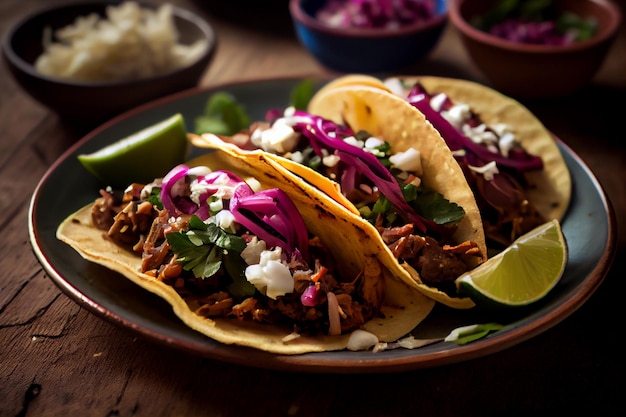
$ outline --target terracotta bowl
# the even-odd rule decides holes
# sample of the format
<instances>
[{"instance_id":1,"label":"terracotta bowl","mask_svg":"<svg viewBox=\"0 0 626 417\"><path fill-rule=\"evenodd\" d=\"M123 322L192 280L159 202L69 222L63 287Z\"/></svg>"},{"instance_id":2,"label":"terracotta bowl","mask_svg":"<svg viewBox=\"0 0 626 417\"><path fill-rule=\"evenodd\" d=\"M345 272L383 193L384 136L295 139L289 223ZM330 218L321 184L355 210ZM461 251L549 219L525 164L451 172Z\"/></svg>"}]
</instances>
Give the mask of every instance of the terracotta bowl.
<instances>
[{"instance_id":1,"label":"terracotta bowl","mask_svg":"<svg viewBox=\"0 0 626 417\"><path fill-rule=\"evenodd\" d=\"M601 66L617 33L621 20L620 8L611 0L555 0L555 5L562 11L568 10L580 16L596 18L599 28L594 38L567 46L525 44L506 40L489 34L478 29L471 24L474 18L482 15L493 6L495 0L449 0L449 20L458 32L471 58L478 68L495 88L512 96L532 98L566 96L572 94L587 84L593 77Z\"/></svg>"},{"instance_id":2,"label":"terracotta bowl","mask_svg":"<svg viewBox=\"0 0 626 417\"><path fill-rule=\"evenodd\" d=\"M79 124L92 125L102 122L124 111L159 97L197 85L212 59L216 46L216 35L211 26L195 14L177 7L172 8L180 43L190 44L198 39L205 38L209 46L200 57L188 66L166 74L132 81L116 82L83 82L42 75L34 68L34 63L43 51L42 41L44 28L48 26L53 29L64 27L74 22L77 17L87 15L93 12L103 14L106 7L120 1L104 0L59 4L43 9L23 18L7 31L2 42L2 51L4 60L18 84L35 99L55 112L63 119Z\"/></svg>"},{"instance_id":3,"label":"terracotta bowl","mask_svg":"<svg viewBox=\"0 0 626 417\"><path fill-rule=\"evenodd\" d=\"M437 15L427 22L419 22L395 30L383 29L340 28L330 27L315 18L316 12L322 7L326 0L290 0L289 8L297 35L300 41L321 64L334 71L343 72L375 73L398 70L408 66L427 56L436 46L447 23L447 6L445 0L437 0Z\"/></svg>"}]
</instances>

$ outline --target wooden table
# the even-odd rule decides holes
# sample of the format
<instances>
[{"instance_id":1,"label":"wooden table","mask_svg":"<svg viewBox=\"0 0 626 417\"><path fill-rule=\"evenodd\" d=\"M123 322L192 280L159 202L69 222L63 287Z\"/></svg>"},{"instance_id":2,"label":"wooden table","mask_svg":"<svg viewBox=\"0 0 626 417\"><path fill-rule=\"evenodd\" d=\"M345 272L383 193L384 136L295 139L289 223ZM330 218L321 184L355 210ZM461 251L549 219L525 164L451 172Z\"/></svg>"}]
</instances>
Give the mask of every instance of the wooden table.
<instances>
[{"instance_id":1,"label":"wooden table","mask_svg":"<svg viewBox=\"0 0 626 417\"><path fill-rule=\"evenodd\" d=\"M114 326L86 311L63 294L41 268L31 249L27 228L28 202L37 183L58 156L84 133L60 123L55 115L23 93L13 81L5 67L0 67L0 226L4 232L0 248L0 416L152 416L165 415L274 416L391 416L395 415L450 416L525 415L573 410L608 416L623 405L623 307L626 267L626 227L622 218L626 210L626 153L623 105L626 89L626 30L624 26L603 67L588 88L567 99L524 102L589 165L609 195L618 218L617 256L611 271L587 303L562 322L533 339L488 356L456 364L401 373L357 375L301 374L240 366L198 357L145 340L132 331ZM216 26L220 44L215 60L201 83L205 85L270 76L328 75L295 40L285 5L245 18L229 11L226 6L208 8L203 1L179 0L172 2L196 11ZM448 30L434 54L410 70L416 73L453 76L484 81L466 56L454 31ZM3 0L0 6L0 33L19 17L48 3L43 0Z\"/></svg>"}]
</instances>

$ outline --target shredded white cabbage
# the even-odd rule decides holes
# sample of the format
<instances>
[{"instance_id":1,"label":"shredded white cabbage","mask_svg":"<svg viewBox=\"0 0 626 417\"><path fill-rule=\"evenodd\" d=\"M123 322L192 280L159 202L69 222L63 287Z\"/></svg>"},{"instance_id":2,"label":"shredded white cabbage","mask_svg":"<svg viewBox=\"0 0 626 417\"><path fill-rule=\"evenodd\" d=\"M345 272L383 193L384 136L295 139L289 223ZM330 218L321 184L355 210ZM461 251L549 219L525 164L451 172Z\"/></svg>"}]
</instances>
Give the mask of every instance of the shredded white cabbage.
<instances>
[{"instance_id":1,"label":"shredded white cabbage","mask_svg":"<svg viewBox=\"0 0 626 417\"><path fill-rule=\"evenodd\" d=\"M208 46L205 38L188 45L179 43L171 4L163 4L156 9L143 8L133 1L128 1L116 6L109 6L106 10L106 18L93 14L79 17L70 25L55 31L56 41L53 41L52 31L48 28L43 35L44 53L36 60L35 65L38 72L49 76L80 81L114 81L131 80L164 74L188 65L198 59Z\"/></svg>"}]
</instances>

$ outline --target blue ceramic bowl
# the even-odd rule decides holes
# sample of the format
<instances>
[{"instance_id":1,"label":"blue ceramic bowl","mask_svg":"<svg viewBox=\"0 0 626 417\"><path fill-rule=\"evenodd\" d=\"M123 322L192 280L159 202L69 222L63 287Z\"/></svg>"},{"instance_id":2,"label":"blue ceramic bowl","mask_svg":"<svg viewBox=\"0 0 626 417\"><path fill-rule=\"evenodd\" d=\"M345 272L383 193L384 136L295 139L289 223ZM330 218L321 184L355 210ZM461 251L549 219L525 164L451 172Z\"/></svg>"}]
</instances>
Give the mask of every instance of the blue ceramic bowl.
<instances>
[{"instance_id":1,"label":"blue ceramic bowl","mask_svg":"<svg viewBox=\"0 0 626 417\"><path fill-rule=\"evenodd\" d=\"M396 30L351 28L347 29L332 28L315 19L316 12L322 7L326 0L290 0L289 7L298 39L322 65L332 70L341 72L378 73L399 70L416 62L430 53L438 43L447 22L447 6L445 0L437 0L437 16L426 22L419 22Z\"/></svg>"}]
</instances>

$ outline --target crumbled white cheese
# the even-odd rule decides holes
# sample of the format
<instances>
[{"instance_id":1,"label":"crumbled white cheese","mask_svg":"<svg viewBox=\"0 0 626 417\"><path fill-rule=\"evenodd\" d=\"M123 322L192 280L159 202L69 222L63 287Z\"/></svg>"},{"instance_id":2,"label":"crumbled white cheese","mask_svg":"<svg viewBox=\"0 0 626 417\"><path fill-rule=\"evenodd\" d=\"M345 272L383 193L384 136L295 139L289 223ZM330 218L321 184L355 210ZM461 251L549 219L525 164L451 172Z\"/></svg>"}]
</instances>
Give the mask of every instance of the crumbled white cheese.
<instances>
[{"instance_id":1,"label":"crumbled white cheese","mask_svg":"<svg viewBox=\"0 0 626 417\"><path fill-rule=\"evenodd\" d=\"M291 126L286 123L279 122L277 121L271 128L261 131L260 148L267 152L283 154L294 150L298 142L299 135Z\"/></svg>"},{"instance_id":2,"label":"crumbled white cheese","mask_svg":"<svg viewBox=\"0 0 626 417\"><path fill-rule=\"evenodd\" d=\"M454 105L446 111L441 111L440 114L452 125L459 131L467 122L471 117L471 110L468 105L461 103Z\"/></svg>"},{"instance_id":3,"label":"crumbled white cheese","mask_svg":"<svg viewBox=\"0 0 626 417\"><path fill-rule=\"evenodd\" d=\"M508 132L502 135L499 140L499 144L500 152L501 152L503 156L508 157L510 151L515 145L515 137L512 133Z\"/></svg>"},{"instance_id":4,"label":"crumbled white cheese","mask_svg":"<svg viewBox=\"0 0 626 417\"><path fill-rule=\"evenodd\" d=\"M510 151L517 143L516 138L509 125L502 123L494 123L488 126L483 123L477 126L472 127L467 123L472 116L470 106L464 103L457 103L448 111L442 111L441 114L447 121L460 131L467 137L475 143L483 145L491 152L499 154L508 157ZM440 95L436 95L431 101L431 107L436 110L437 106L441 105L433 102Z\"/></svg>"},{"instance_id":5,"label":"crumbled white cheese","mask_svg":"<svg viewBox=\"0 0 626 417\"><path fill-rule=\"evenodd\" d=\"M322 160L324 166L331 167L331 168L335 166L340 162L340 158L338 155L332 154L333 155L328 155L324 156Z\"/></svg>"},{"instance_id":6,"label":"crumbled white cheese","mask_svg":"<svg viewBox=\"0 0 626 417\"><path fill-rule=\"evenodd\" d=\"M480 167L469 165L468 166L471 170L477 173L482 174L485 179L489 181L492 180L495 174L499 173L495 160L488 163Z\"/></svg>"},{"instance_id":7,"label":"crumbled white cheese","mask_svg":"<svg viewBox=\"0 0 626 417\"><path fill-rule=\"evenodd\" d=\"M494 131L499 135L501 136L505 134L506 133L512 133L511 129L509 125L504 123L495 123L489 126Z\"/></svg>"},{"instance_id":8,"label":"crumbled white cheese","mask_svg":"<svg viewBox=\"0 0 626 417\"><path fill-rule=\"evenodd\" d=\"M488 128L485 124L481 124L475 127L471 127L467 124L462 126L462 131L465 136L471 139L474 143L481 144L488 146L497 144L498 138L494 132L488 129Z\"/></svg>"},{"instance_id":9,"label":"crumbled white cheese","mask_svg":"<svg viewBox=\"0 0 626 417\"><path fill-rule=\"evenodd\" d=\"M261 253L266 250L266 242L262 240L259 240L255 235L247 244L243 251L241 252L241 256L248 265L254 265L259 264L260 260Z\"/></svg>"},{"instance_id":10,"label":"crumbled white cheese","mask_svg":"<svg viewBox=\"0 0 626 417\"><path fill-rule=\"evenodd\" d=\"M251 132L250 137L250 142L257 148L261 148L261 144L263 128L256 128Z\"/></svg>"},{"instance_id":11,"label":"crumbled white cheese","mask_svg":"<svg viewBox=\"0 0 626 417\"><path fill-rule=\"evenodd\" d=\"M236 224L234 216L231 211L227 210L221 210L216 213L216 215L209 218L208 221L215 224L226 231L232 233L236 232L235 224ZM221 198L219 201L222 202Z\"/></svg>"},{"instance_id":12,"label":"crumbled white cheese","mask_svg":"<svg viewBox=\"0 0 626 417\"><path fill-rule=\"evenodd\" d=\"M408 93L407 89L402 81L398 78L388 78L384 80L384 85L394 94L403 97Z\"/></svg>"},{"instance_id":13,"label":"crumbled white cheese","mask_svg":"<svg viewBox=\"0 0 626 417\"><path fill-rule=\"evenodd\" d=\"M381 139L374 136L371 136L365 140L364 147L368 150L372 150L381 146L384 145L384 141Z\"/></svg>"},{"instance_id":14,"label":"crumbled white cheese","mask_svg":"<svg viewBox=\"0 0 626 417\"><path fill-rule=\"evenodd\" d=\"M413 148L409 148L403 152L398 152L393 155L389 156L389 161L397 168L403 171L411 172L420 177L422 176L423 172L421 161L421 154L417 149Z\"/></svg>"},{"instance_id":15,"label":"crumbled white cheese","mask_svg":"<svg viewBox=\"0 0 626 417\"><path fill-rule=\"evenodd\" d=\"M289 152L282 156L302 165L304 162L304 156L302 152L301 151L298 151L294 152Z\"/></svg>"},{"instance_id":16,"label":"crumbled white cheese","mask_svg":"<svg viewBox=\"0 0 626 417\"><path fill-rule=\"evenodd\" d=\"M343 139L345 143L359 148L363 148L364 146L364 142L355 138L354 136L348 136Z\"/></svg>"},{"instance_id":17,"label":"crumbled white cheese","mask_svg":"<svg viewBox=\"0 0 626 417\"><path fill-rule=\"evenodd\" d=\"M373 136L366 139L364 145L364 150L378 157L385 157L385 152L379 149L386 142L376 137Z\"/></svg>"},{"instance_id":18,"label":"crumbled white cheese","mask_svg":"<svg viewBox=\"0 0 626 417\"><path fill-rule=\"evenodd\" d=\"M248 266L245 271L246 279L256 287L260 292L264 293L270 298L275 299L280 296L293 292L294 288L294 281L289 269L286 265L281 262L282 249L278 247L271 251L266 250L261 253L259 264Z\"/></svg>"},{"instance_id":19,"label":"crumbled white cheese","mask_svg":"<svg viewBox=\"0 0 626 417\"><path fill-rule=\"evenodd\" d=\"M431 98L430 103L431 108L437 112L441 112L443 105L447 99L447 95L444 93L438 93Z\"/></svg>"}]
</instances>

